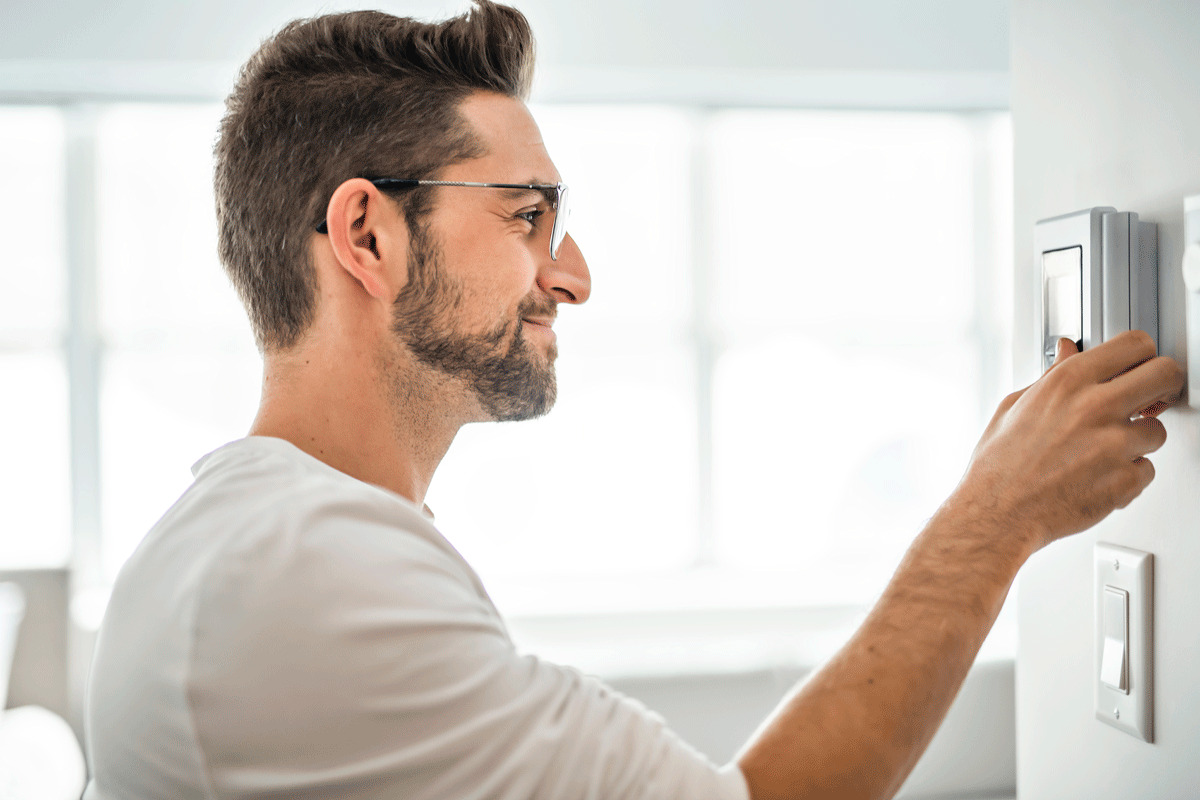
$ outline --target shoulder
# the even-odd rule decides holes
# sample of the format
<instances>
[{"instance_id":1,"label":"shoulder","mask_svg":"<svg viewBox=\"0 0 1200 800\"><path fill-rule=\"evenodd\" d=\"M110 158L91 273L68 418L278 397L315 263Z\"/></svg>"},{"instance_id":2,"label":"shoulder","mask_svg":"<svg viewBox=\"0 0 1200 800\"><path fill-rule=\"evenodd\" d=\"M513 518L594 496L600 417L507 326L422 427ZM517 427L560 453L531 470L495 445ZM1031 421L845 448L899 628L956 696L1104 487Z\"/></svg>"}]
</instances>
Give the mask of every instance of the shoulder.
<instances>
[{"instance_id":1,"label":"shoulder","mask_svg":"<svg viewBox=\"0 0 1200 800\"><path fill-rule=\"evenodd\" d=\"M312 664L325 663L322 653L333 654L346 680L365 681L358 670L395 656L397 648L429 647L434 632L482 633L502 648L511 648L504 625L473 570L412 503L383 489L359 481L271 443L266 451L222 464L204 463L197 472L196 510L186 523L192 537L211 536L203 577L194 584L192 679L201 681L206 672L219 673L227 681L232 652L249 659L239 669L262 678L265 664L283 669L282 656Z\"/></svg>"},{"instance_id":2,"label":"shoulder","mask_svg":"<svg viewBox=\"0 0 1200 800\"><path fill-rule=\"evenodd\" d=\"M427 517L409 500L336 471L281 440L254 437L229 444L202 459L194 469L196 481L152 529L119 576L113 596L165 597L181 608L191 607L199 620L215 620L228 611L243 620L255 615L268 619L293 607L307 594L322 594L329 612L356 604L382 604L394 607L421 604L447 605L477 614L496 614L477 575Z\"/></svg>"},{"instance_id":3,"label":"shoulder","mask_svg":"<svg viewBox=\"0 0 1200 800\"><path fill-rule=\"evenodd\" d=\"M483 591L473 571L422 511L406 498L343 474L281 440L253 436L215 452L197 465L195 485L163 521L179 529L201 529L221 551L218 571L228 577L267 581L341 580L347 584L344 589L367 588L378 578L394 589L396 576L436 575L473 593Z\"/></svg>"}]
</instances>

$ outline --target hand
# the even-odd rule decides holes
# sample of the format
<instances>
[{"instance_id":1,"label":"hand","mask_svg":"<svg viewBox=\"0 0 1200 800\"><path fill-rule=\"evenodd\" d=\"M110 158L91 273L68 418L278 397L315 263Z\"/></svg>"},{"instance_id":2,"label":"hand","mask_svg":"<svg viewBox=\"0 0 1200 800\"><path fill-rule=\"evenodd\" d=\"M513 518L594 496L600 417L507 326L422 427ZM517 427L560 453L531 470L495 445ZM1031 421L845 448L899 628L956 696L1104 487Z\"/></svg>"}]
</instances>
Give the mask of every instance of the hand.
<instances>
[{"instance_id":1,"label":"hand","mask_svg":"<svg viewBox=\"0 0 1200 800\"><path fill-rule=\"evenodd\" d=\"M1180 398L1185 373L1173 359L1157 356L1152 338L1142 331L1130 331L1081 354L1070 340L1060 339L1054 363L1036 383L1005 398L983 434L955 496L1006 525L1015 535L1028 536L1029 554L1058 539L1090 528L1116 508L1124 508L1154 479L1154 467L1145 456L1163 446L1167 432L1156 416Z\"/></svg>"}]
</instances>

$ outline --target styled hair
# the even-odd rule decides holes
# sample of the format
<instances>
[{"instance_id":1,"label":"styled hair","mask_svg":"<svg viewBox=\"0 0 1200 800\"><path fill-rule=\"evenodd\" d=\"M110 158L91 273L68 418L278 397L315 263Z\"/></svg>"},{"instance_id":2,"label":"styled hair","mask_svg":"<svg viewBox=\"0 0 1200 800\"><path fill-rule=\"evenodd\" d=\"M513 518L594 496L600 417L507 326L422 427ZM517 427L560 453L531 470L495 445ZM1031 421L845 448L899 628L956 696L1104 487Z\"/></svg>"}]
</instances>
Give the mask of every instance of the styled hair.
<instances>
[{"instance_id":1,"label":"styled hair","mask_svg":"<svg viewBox=\"0 0 1200 800\"><path fill-rule=\"evenodd\" d=\"M316 302L316 274L308 245L336 187L354 177L435 178L446 166L485 155L483 146L457 109L475 91L489 91L522 100L528 98L534 64L534 42L529 24L520 11L485 0L474 0L474 7L460 16L433 24L374 11L340 13L293 21L264 43L245 64L228 99L215 149L214 180L219 256L247 310L260 351L294 347L313 320ZM424 187L404 193L402 207L410 228L429 211L430 194Z\"/></svg>"}]
</instances>

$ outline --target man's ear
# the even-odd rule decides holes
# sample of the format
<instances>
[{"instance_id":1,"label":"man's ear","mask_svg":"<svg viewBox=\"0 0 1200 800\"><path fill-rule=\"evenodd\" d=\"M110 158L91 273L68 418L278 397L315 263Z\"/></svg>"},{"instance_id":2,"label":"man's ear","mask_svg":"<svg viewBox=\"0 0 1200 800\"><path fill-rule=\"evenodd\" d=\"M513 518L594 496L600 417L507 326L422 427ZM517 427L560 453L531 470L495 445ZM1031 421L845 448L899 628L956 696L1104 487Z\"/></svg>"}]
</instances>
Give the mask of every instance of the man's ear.
<instances>
[{"instance_id":1,"label":"man's ear","mask_svg":"<svg viewBox=\"0 0 1200 800\"><path fill-rule=\"evenodd\" d=\"M334 191L328 204L326 217L329 245L338 264L373 297L392 303L407 279L408 235L403 216L387 198L368 179L356 178L344 182Z\"/></svg>"}]
</instances>

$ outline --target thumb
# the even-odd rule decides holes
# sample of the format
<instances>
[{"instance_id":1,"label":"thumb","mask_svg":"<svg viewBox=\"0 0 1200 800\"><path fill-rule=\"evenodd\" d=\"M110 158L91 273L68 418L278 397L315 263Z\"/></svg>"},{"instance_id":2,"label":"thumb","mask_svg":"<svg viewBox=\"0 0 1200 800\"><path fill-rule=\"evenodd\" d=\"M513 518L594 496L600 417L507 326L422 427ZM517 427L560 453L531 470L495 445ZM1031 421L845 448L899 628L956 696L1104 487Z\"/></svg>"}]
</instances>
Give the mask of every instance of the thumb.
<instances>
[{"instance_id":1,"label":"thumb","mask_svg":"<svg viewBox=\"0 0 1200 800\"><path fill-rule=\"evenodd\" d=\"M1065 338L1060 338L1057 342L1055 359L1047 370L1047 372L1052 369L1070 356L1080 352L1076 345L1072 340Z\"/></svg>"}]
</instances>

